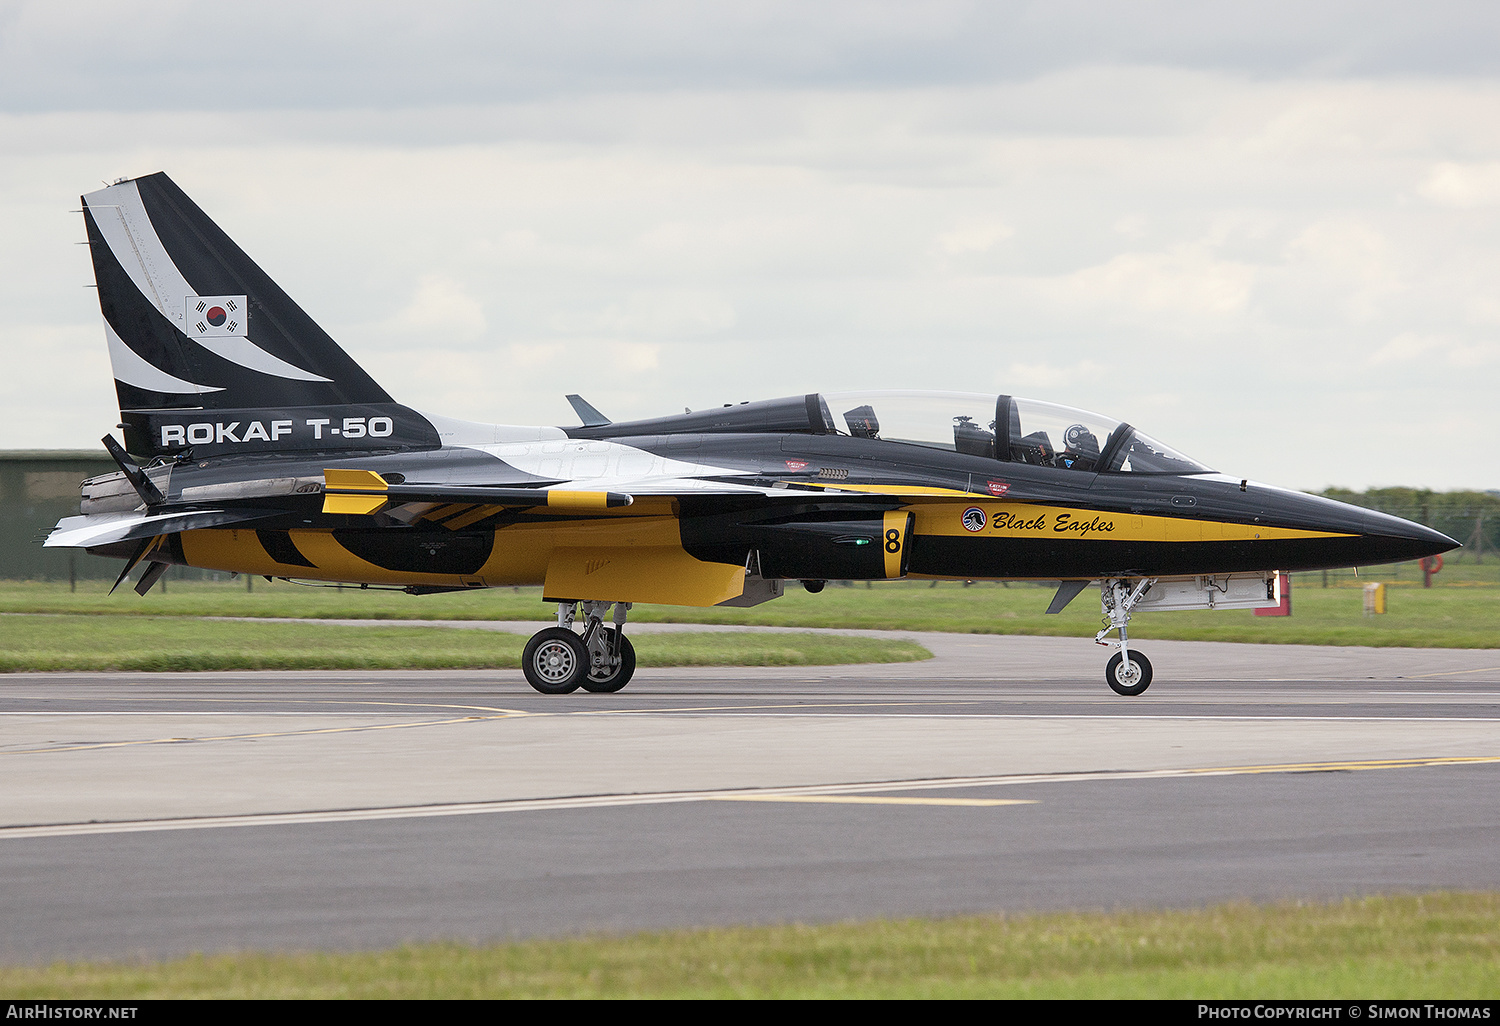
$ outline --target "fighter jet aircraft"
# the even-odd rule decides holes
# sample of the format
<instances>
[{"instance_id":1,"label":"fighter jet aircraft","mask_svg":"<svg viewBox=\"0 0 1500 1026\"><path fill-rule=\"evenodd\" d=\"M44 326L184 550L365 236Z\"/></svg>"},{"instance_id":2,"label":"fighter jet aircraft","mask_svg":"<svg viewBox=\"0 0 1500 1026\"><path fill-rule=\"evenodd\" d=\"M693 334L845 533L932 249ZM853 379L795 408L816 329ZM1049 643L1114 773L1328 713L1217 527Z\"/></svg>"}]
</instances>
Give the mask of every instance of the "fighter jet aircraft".
<instances>
[{"instance_id":1,"label":"fighter jet aircraft","mask_svg":"<svg viewBox=\"0 0 1500 1026\"><path fill-rule=\"evenodd\" d=\"M395 401L163 173L115 184L81 197L125 440L103 439L121 470L84 483L80 516L63 519L45 542L125 559L120 579L144 563L136 590L144 595L171 564L310 582L346 582L418 593L539 584L558 619L526 645L522 666L529 684L543 693L617 692L632 678L636 658L623 626L633 603L748 606L780 597L790 582L818 592L828 580L1013 579L1061 582L1047 612L1057 612L1093 581L1108 623L1094 640L1116 648L1104 676L1117 694L1138 696L1151 684L1152 664L1128 642L1126 625L1136 609L1247 608L1279 602L1278 573L1415 559L1457 547L1441 533L1391 516L1219 474L1121 420L1005 394L895 391L811 393L622 423L613 422L577 395L569 396L581 426L534 427L470 423L415 411Z\"/></svg>"}]
</instances>

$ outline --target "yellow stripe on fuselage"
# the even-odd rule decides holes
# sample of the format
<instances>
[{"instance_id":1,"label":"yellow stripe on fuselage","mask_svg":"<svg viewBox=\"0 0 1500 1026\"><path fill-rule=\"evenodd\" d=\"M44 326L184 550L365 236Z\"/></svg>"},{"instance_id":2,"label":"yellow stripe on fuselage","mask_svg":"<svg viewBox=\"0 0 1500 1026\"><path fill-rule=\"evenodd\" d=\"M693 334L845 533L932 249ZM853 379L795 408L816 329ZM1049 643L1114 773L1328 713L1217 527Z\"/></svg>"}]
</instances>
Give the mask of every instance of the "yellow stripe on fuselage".
<instances>
[{"instance_id":1,"label":"yellow stripe on fuselage","mask_svg":"<svg viewBox=\"0 0 1500 1026\"><path fill-rule=\"evenodd\" d=\"M916 514L915 533L921 535L1023 539L1177 542L1202 542L1351 537L1344 533L1273 527L1261 525L1128 513L1102 512L1097 510L1010 502L978 500L966 503L915 503L909 508ZM965 512L977 508L984 516L970 516L966 527Z\"/></svg>"},{"instance_id":2,"label":"yellow stripe on fuselage","mask_svg":"<svg viewBox=\"0 0 1500 1026\"><path fill-rule=\"evenodd\" d=\"M192 530L179 535L187 564L213 570L372 584L476 586L547 585L561 598L591 598L708 606L740 592L744 567L703 562L684 551L673 499L658 495L625 509L575 517L549 515L509 525L497 533L488 559L473 573L422 572L377 566L348 549L327 529L292 529L287 538L312 566L278 563L253 529L237 528ZM885 513L882 524L885 575L898 576L905 548L913 536L1142 542L1225 542L1352 537L1344 533L1286 528L972 498L965 501L912 501L903 509ZM428 518L487 516L502 509L498 506L458 503L430 511ZM902 537L908 512L914 517L912 532ZM978 510L966 528L964 513Z\"/></svg>"}]
</instances>

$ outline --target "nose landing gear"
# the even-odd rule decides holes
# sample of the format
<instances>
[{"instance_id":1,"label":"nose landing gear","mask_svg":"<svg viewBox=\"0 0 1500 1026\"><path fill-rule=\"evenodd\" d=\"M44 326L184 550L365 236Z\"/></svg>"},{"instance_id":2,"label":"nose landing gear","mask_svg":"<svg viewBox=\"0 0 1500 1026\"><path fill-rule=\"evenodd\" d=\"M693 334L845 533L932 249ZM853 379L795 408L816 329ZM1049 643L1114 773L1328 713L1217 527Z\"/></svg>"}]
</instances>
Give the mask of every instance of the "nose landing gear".
<instances>
[{"instance_id":1,"label":"nose landing gear","mask_svg":"<svg viewBox=\"0 0 1500 1026\"><path fill-rule=\"evenodd\" d=\"M1119 650L1107 663L1105 674L1106 681L1111 689L1121 696L1138 696L1148 689L1152 679L1152 666L1143 654L1129 651L1126 627L1133 609L1156 581L1152 578L1140 579L1132 589L1127 579L1111 578L1100 582L1103 611L1108 618L1110 624L1096 634L1096 644L1117 646ZM1119 633L1119 641L1107 641L1106 636L1116 629Z\"/></svg>"},{"instance_id":2,"label":"nose landing gear","mask_svg":"<svg viewBox=\"0 0 1500 1026\"><path fill-rule=\"evenodd\" d=\"M582 688L590 692L611 693L623 689L634 674L636 662L633 646L624 633L624 627L631 604L602 601L558 602L558 626L544 629L531 638L523 651L522 668L529 685L543 694L567 694ZM584 615L584 629L581 637L572 630L577 610L581 604ZM603 616L614 605L613 627L603 626Z\"/></svg>"}]
</instances>

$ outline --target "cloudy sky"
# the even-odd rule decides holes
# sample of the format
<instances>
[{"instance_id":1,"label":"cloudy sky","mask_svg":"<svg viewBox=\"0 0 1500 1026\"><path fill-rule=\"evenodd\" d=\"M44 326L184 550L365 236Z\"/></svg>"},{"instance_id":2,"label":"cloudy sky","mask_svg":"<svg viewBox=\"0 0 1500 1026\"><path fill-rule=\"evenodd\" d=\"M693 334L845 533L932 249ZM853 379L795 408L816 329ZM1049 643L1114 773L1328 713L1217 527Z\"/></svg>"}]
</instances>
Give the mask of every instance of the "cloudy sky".
<instances>
[{"instance_id":1,"label":"cloudy sky","mask_svg":"<svg viewBox=\"0 0 1500 1026\"><path fill-rule=\"evenodd\" d=\"M401 402L453 416L502 423L576 423L563 394L578 391L615 420L816 390L909 387L1014 393L1118 416L1224 472L1294 487L1500 488L1500 6L1479 3L857 2L244 3L0 2L0 447L90 447L118 418L76 197L114 178L166 171Z\"/></svg>"}]
</instances>

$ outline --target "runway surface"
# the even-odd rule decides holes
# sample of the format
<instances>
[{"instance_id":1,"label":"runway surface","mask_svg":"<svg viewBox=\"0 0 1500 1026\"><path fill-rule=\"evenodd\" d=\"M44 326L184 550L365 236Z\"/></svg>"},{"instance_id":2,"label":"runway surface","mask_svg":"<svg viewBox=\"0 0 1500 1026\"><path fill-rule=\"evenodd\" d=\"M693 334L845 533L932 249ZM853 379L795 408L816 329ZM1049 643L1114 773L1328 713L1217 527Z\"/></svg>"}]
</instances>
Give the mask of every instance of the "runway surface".
<instances>
[{"instance_id":1,"label":"runway surface","mask_svg":"<svg viewBox=\"0 0 1500 1026\"><path fill-rule=\"evenodd\" d=\"M646 669L619 695L539 696L514 671L4 675L0 691L0 961L152 956L237 949L382 947L426 938L469 940L682 926L1086 907L1103 908L1500 886L1500 651L1324 648L1145 642L1157 679L1145 696L1118 699L1103 684L1104 651L1083 640L905 633L936 653L926 663L778 669Z\"/></svg>"}]
</instances>

